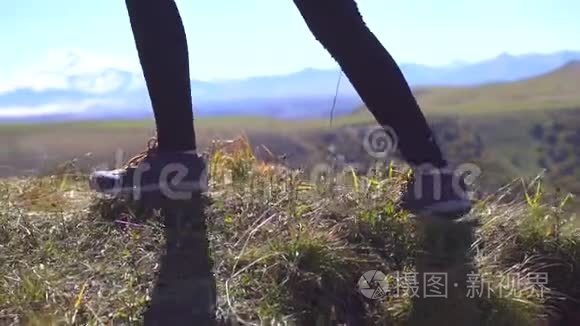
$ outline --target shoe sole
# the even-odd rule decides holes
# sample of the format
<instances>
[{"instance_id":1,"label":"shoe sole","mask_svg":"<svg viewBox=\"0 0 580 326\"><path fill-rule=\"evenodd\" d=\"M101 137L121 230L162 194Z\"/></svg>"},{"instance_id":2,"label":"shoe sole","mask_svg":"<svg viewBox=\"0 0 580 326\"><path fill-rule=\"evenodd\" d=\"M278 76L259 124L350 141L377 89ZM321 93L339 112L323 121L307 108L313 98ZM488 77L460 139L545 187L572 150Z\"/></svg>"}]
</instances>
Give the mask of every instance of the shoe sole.
<instances>
[{"instance_id":1,"label":"shoe sole","mask_svg":"<svg viewBox=\"0 0 580 326\"><path fill-rule=\"evenodd\" d=\"M121 176L119 184L112 187L102 187L96 176L91 176L89 179L89 188L95 192L110 196L129 196L142 194L143 195L159 193L160 194L178 197L193 193L203 193L208 191L207 175L203 172L197 181L192 182L190 181L181 182L177 185L161 184L150 184L139 186L133 186L121 185L123 182Z\"/></svg>"}]
</instances>

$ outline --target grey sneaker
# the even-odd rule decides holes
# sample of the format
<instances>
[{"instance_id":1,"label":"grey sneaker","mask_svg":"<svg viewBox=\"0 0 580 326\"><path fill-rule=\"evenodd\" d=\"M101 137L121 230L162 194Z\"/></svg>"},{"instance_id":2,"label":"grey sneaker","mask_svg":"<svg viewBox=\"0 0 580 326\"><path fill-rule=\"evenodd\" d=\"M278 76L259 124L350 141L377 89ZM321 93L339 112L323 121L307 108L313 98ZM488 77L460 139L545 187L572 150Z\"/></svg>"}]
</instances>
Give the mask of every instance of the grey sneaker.
<instances>
[{"instance_id":1,"label":"grey sneaker","mask_svg":"<svg viewBox=\"0 0 580 326\"><path fill-rule=\"evenodd\" d=\"M432 169L427 171L418 171L414 172L413 178L408 182L404 193L401 199L401 207L415 214L431 215L451 219L457 219L470 212L472 207L472 203L468 195L464 178L460 175L456 175L452 171L444 169Z\"/></svg>"},{"instance_id":2,"label":"grey sneaker","mask_svg":"<svg viewBox=\"0 0 580 326\"><path fill-rule=\"evenodd\" d=\"M207 191L207 176L206 165L202 157L194 152L159 152L149 146L149 149L133 158L122 168L113 170L95 171L90 176L89 181L91 189L103 194L115 196L127 196L137 200L141 199L164 198L178 200L185 200L190 199L193 193L199 193Z\"/></svg>"}]
</instances>

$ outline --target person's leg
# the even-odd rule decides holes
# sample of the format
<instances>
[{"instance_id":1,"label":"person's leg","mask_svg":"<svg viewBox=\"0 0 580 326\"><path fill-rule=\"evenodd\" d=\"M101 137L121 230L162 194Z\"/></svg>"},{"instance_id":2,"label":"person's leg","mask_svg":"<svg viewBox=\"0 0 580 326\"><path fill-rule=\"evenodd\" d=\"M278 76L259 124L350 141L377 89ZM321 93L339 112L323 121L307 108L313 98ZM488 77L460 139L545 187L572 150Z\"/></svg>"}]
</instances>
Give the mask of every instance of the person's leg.
<instances>
[{"instance_id":1,"label":"person's leg","mask_svg":"<svg viewBox=\"0 0 580 326\"><path fill-rule=\"evenodd\" d=\"M193 126L192 104L187 40L182 21L174 0L126 0L126 5L135 42L153 108L157 129L159 151L179 151L195 149L195 136Z\"/></svg>"},{"instance_id":2,"label":"person's leg","mask_svg":"<svg viewBox=\"0 0 580 326\"><path fill-rule=\"evenodd\" d=\"M99 192L115 195L131 193L133 197L151 195L149 198L157 198L161 191L163 196L173 196L176 192L168 187L183 189L178 196L188 196L193 191L203 191L206 186L205 162L196 152L196 143L194 130L187 41L183 24L174 0L125 0L138 54L153 108L157 130L157 148L152 148L145 153L138 155L129 161L124 167L112 170L99 170L92 173L90 179L91 188ZM174 177L168 184L169 174Z\"/></svg>"},{"instance_id":3,"label":"person's leg","mask_svg":"<svg viewBox=\"0 0 580 326\"><path fill-rule=\"evenodd\" d=\"M399 149L404 159L412 165L430 164L440 168L446 163L438 146L433 138L432 133L399 67L391 56L365 24L354 0L293 0L313 35L335 59L380 125L390 127L395 131L398 138Z\"/></svg>"},{"instance_id":4,"label":"person's leg","mask_svg":"<svg viewBox=\"0 0 580 326\"><path fill-rule=\"evenodd\" d=\"M101 190L107 189L107 180L115 180L149 205L156 202L155 208L163 208L166 249L161 259L160 269L150 303L143 316L145 325L185 324L196 325L213 325L215 317L215 283L208 254L206 230L202 212L201 197L197 191L204 189L206 180L202 180L205 167L203 160L195 152L195 136L194 132L187 42L183 24L174 0L125 0L140 61L152 104L157 128L158 148L152 153L136 164L136 168L126 168L117 179L109 173L102 174Z\"/></svg>"},{"instance_id":5,"label":"person's leg","mask_svg":"<svg viewBox=\"0 0 580 326\"><path fill-rule=\"evenodd\" d=\"M336 60L364 102L380 124L393 129L398 137L398 148L402 156L414 169L414 177L408 184L401 200L402 206L415 212L442 215L453 218L459 217L471 209L471 204L466 194L462 180L446 169L447 164L427 122L420 109L401 71L395 61L365 24L354 0L293 0L313 35Z\"/></svg>"}]
</instances>

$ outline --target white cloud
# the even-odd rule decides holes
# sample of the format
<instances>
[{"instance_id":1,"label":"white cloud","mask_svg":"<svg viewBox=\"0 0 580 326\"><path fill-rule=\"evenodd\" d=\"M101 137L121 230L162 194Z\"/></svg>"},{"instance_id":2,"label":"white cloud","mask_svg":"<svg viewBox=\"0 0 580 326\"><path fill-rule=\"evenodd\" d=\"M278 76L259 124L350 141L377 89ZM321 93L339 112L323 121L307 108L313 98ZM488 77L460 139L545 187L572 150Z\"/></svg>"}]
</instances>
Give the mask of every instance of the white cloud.
<instances>
[{"instance_id":1,"label":"white cloud","mask_svg":"<svg viewBox=\"0 0 580 326\"><path fill-rule=\"evenodd\" d=\"M101 73L87 75L73 76L69 80L69 84L70 88L96 94L105 94L116 90L124 86L127 81L125 80L124 75L121 75L115 71L108 70Z\"/></svg>"},{"instance_id":2,"label":"white cloud","mask_svg":"<svg viewBox=\"0 0 580 326\"><path fill-rule=\"evenodd\" d=\"M44 57L39 58L37 62L31 63L25 67L12 67L4 76L0 76L0 93L4 93L25 88L38 91L49 90L77 90L100 94L112 91L128 82L130 87L142 87L144 83L138 82L141 78L138 60L87 51L80 49L54 49L47 52ZM129 72L134 75L130 81L123 81L121 75L114 73L115 70Z\"/></svg>"},{"instance_id":3,"label":"white cloud","mask_svg":"<svg viewBox=\"0 0 580 326\"><path fill-rule=\"evenodd\" d=\"M46 104L34 106L6 106L4 107L0 106L0 119L5 118L29 118L55 114L72 114L85 112L97 106L106 106L110 107L123 105L122 101L107 99L87 99L85 100Z\"/></svg>"}]
</instances>

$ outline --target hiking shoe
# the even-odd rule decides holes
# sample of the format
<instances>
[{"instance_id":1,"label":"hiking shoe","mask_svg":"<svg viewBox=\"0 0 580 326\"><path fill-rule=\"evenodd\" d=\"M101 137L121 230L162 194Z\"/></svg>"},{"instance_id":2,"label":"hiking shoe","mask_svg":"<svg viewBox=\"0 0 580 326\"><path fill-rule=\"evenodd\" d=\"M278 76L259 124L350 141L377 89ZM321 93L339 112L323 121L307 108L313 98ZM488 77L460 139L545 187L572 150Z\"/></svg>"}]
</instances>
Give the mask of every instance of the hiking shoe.
<instances>
[{"instance_id":1,"label":"hiking shoe","mask_svg":"<svg viewBox=\"0 0 580 326\"><path fill-rule=\"evenodd\" d=\"M415 214L431 215L451 219L458 219L471 211L472 205L464 178L446 169L414 170L413 177L407 184L403 195L401 199L401 207Z\"/></svg>"},{"instance_id":2,"label":"hiking shoe","mask_svg":"<svg viewBox=\"0 0 580 326\"><path fill-rule=\"evenodd\" d=\"M89 181L91 189L103 194L115 196L128 196L133 199L157 199L164 198L174 200L185 200L190 199L193 193L199 193L207 191L207 175L206 166L203 158L193 151L187 152L160 152L156 150L156 146L149 146L148 150L131 159L123 168L111 170L96 171L91 174Z\"/></svg>"}]
</instances>

